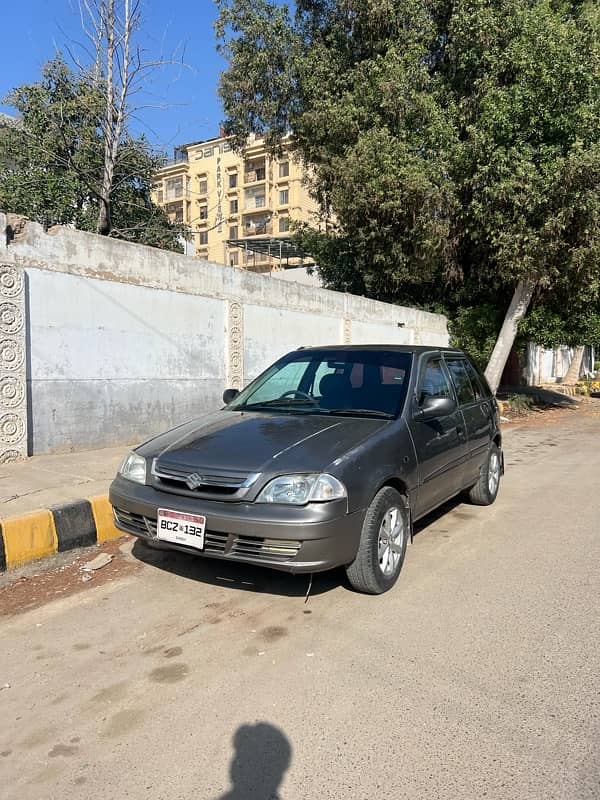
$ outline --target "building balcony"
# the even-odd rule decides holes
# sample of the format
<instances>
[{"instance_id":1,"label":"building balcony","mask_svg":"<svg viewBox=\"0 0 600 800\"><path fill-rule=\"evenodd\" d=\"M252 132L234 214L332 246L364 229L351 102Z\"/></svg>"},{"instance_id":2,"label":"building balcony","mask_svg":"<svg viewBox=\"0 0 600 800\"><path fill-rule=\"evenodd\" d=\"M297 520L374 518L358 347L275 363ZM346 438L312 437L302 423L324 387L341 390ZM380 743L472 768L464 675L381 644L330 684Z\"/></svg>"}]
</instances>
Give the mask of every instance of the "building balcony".
<instances>
[{"instance_id":1,"label":"building balcony","mask_svg":"<svg viewBox=\"0 0 600 800\"><path fill-rule=\"evenodd\" d=\"M243 178L244 184L252 184L266 180L266 166L264 160L261 162L248 163L244 172Z\"/></svg>"},{"instance_id":2,"label":"building balcony","mask_svg":"<svg viewBox=\"0 0 600 800\"><path fill-rule=\"evenodd\" d=\"M243 212L244 216L255 214L265 213L266 212L271 213L273 210L272 204L265 198L259 200L257 205L256 198L251 201L246 201L244 205Z\"/></svg>"},{"instance_id":3,"label":"building balcony","mask_svg":"<svg viewBox=\"0 0 600 800\"><path fill-rule=\"evenodd\" d=\"M266 176L263 170L260 177L256 177L256 173L249 173L244 175L244 186L257 185L266 182Z\"/></svg>"},{"instance_id":4,"label":"building balcony","mask_svg":"<svg viewBox=\"0 0 600 800\"><path fill-rule=\"evenodd\" d=\"M167 161L165 166L171 166L184 163L188 163L189 159L187 150L175 147L173 151L173 158Z\"/></svg>"},{"instance_id":5,"label":"building balcony","mask_svg":"<svg viewBox=\"0 0 600 800\"><path fill-rule=\"evenodd\" d=\"M165 202L172 202L190 198L190 190L186 189L180 190L167 190L165 193Z\"/></svg>"},{"instance_id":6,"label":"building balcony","mask_svg":"<svg viewBox=\"0 0 600 800\"><path fill-rule=\"evenodd\" d=\"M250 226L244 224L243 233L243 238L249 238L258 236L273 235L273 225L269 222L260 222Z\"/></svg>"}]
</instances>

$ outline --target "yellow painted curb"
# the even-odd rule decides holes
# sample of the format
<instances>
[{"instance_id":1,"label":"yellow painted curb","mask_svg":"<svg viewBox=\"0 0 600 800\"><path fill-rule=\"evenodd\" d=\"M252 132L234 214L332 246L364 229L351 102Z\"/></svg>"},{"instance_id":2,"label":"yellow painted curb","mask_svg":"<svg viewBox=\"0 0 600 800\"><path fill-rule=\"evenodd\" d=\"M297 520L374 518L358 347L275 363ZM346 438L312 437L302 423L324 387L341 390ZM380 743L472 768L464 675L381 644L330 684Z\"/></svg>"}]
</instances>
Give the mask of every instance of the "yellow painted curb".
<instances>
[{"instance_id":1,"label":"yellow painted curb","mask_svg":"<svg viewBox=\"0 0 600 800\"><path fill-rule=\"evenodd\" d=\"M99 496L88 498L91 506L96 528L97 542L100 543L123 536L123 532L117 529L114 524L114 518L112 508L109 502L107 494Z\"/></svg>"},{"instance_id":2,"label":"yellow painted curb","mask_svg":"<svg viewBox=\"0 0 600 800\"><path fill-rule=\"evenodd\" d=\"M50 510L43 510L18 517L14 519L6 519L1 522L7 569L58 552L58 542L54 519Z\"/></svg>"}]
</instances>

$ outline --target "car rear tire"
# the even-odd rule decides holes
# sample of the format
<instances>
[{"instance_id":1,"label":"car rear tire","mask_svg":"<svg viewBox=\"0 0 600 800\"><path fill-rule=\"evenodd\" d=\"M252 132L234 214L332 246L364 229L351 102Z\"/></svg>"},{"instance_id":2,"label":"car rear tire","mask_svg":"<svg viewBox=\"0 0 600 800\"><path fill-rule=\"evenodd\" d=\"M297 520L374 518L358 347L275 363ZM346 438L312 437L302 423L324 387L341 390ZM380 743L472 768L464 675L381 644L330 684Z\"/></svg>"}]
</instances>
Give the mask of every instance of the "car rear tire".
<instances>
[{"instance_id":1,"label":"car rear tire","mask_svg":"<svg viewBox=\"0 0 600 800\"><path fill-rule=\"evenodd\" d=\"M469 501L473 504L483 506L491 505L495 500L497 496L502 472L502 458L500 450L496 444L492 443L488 452L487 458L480 471L480 476L478 482L467 491Z\"/></svg>"},{"instance_id":2,"label":"car rear tire","mask_svg":"<svg viewBox=\"0 0 600 800\"><path fill-rule=\"evenodd\" d=\"M359 546L355 560L345 570L351 586L357 591L369 594L380 594L389 590L397 581L404 561L407 542L410 535L410 517L407 499L391 487L383 487L375 496L367 510L363 524Z\"/></svg>"}]
</instances>

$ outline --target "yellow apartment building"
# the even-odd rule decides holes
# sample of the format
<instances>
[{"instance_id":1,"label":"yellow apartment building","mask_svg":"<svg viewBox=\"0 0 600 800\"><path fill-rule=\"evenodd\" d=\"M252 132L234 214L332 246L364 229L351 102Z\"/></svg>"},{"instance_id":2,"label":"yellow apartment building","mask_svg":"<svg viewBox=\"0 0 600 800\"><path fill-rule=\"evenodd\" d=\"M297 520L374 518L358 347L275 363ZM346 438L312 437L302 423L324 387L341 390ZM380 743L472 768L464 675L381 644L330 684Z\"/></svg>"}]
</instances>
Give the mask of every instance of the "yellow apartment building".
<instances>
[{"instance_id":1,"label":"yellow apartment building","mask_svg":"<svg viewBox=\"0 0 600 800\"><path fill-rule=\"evenodd\" d=\"M266 151L263 139L250 137L243 153L235 152L228 137L221 136L175 147L174 159L157 173L153 186L153 200L165 209L170 218L188 227L195 256L219 263L261 272L302 264L302 255L292 246L289 233L291 220L316 222L317 205L310 197L303 181L305 170L293 157L283 141L283 153L276 158Z\"/></svg>"}]
</instances>

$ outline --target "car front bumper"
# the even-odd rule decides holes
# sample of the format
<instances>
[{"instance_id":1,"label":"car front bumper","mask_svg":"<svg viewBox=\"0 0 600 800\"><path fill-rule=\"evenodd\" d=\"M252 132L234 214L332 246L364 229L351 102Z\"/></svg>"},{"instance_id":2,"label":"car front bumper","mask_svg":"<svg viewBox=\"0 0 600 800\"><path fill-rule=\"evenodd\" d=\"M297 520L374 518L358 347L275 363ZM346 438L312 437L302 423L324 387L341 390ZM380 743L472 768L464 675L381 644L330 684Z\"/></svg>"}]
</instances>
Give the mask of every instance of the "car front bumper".
<instances>
[{"instance_id":1,"label":"car front bumper","mask_svg":"<svg viewBox=\"0 0 600 800\"><path fill-rule=\"evenodd\" d=\"M138 484L117 475L110 488L109 498L113 508L116 526L121 530L134 535L161 549L172 549L196 555L264 566L293 573L304 573L321 571L351 563L354 559L358 548L365 510L347 514L345 500L294 506L201 500L159 491L150 486ZM205 546L203 550L160 541L155 534L158 508L164 508L206 516Z\"/></svg>"}]
</instances>

